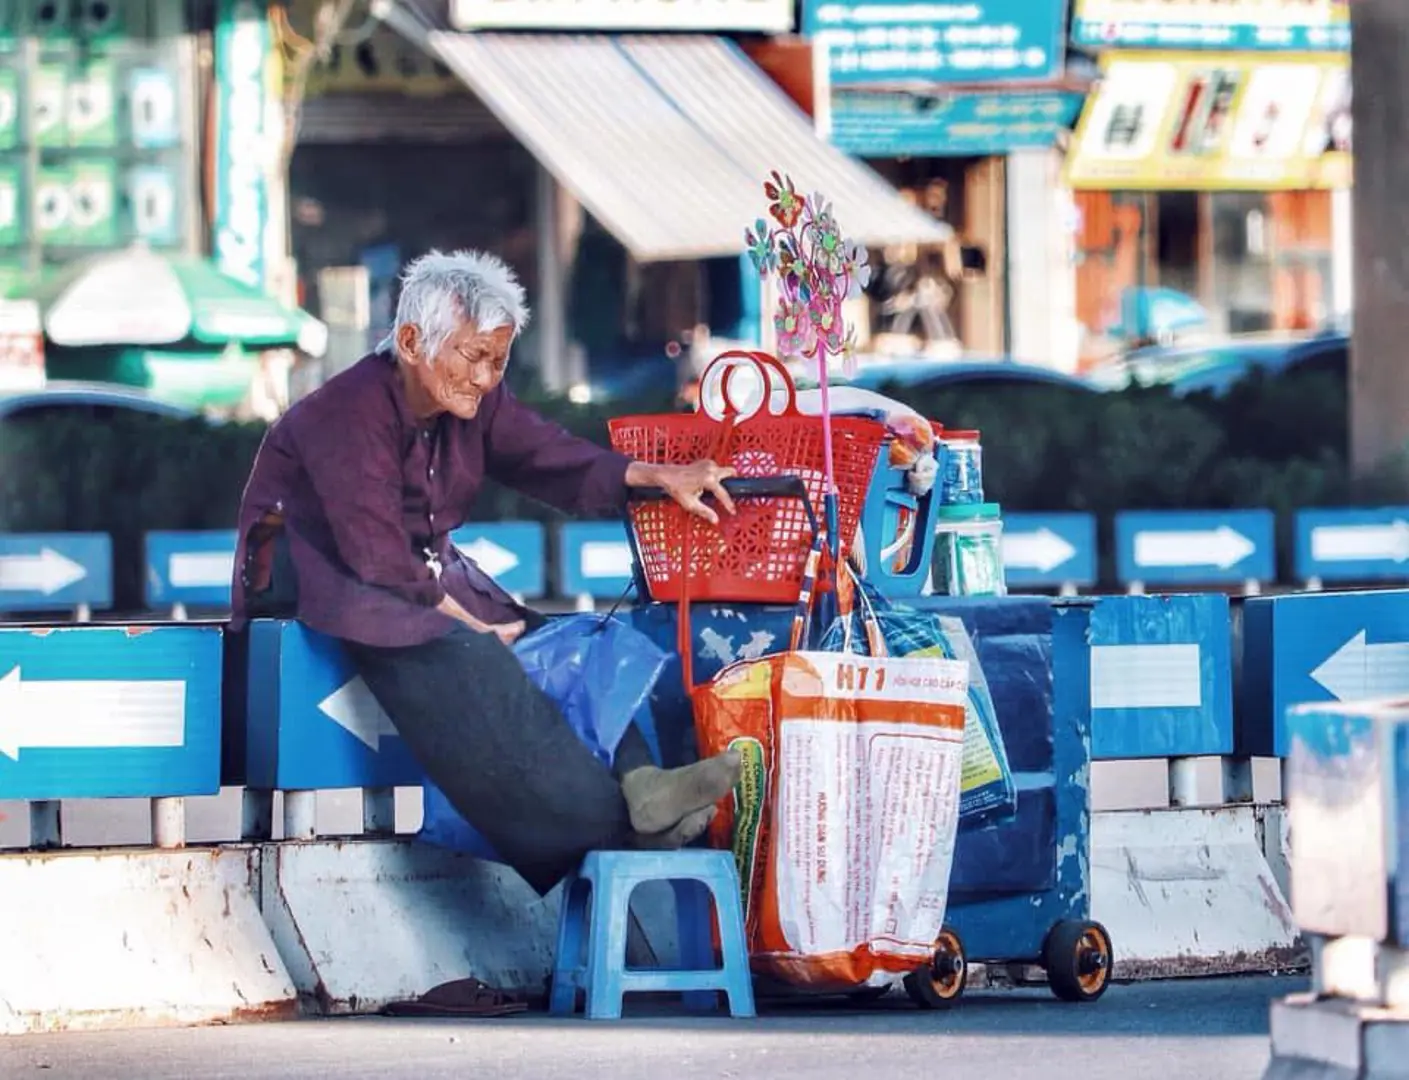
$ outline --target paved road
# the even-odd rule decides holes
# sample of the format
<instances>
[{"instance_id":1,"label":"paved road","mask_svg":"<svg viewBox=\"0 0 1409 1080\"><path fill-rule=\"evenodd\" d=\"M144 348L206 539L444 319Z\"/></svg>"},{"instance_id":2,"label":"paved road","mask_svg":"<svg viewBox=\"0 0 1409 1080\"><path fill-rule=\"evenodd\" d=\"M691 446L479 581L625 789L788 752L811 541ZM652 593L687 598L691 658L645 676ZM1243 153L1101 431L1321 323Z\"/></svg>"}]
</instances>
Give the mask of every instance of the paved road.
<instances>
[{"instance_id":1,"label":"paved road","mask_svg":"<svg viewBox=\"0 0 1409 1080\"><path fill-rule=\"evenodd\" d=\"M1116 986L1094 1007L1060 1005L1041 991L977 993L948 1014L917 1012L899 1000L861 1010L851 1006L770 1008L757 1023L682 1018L661 1013L612 1025L556 1021L541 1016L485 1021L355 1019L138 1032L42 1035L0 1040L0 1075L7 1080L302 1080L325 1076L371 1080L522 1080L559 1077L574 1080L778 1080L794 1076L817 1080L908 1080L1045 1080L1071 1074L1086 1080L1258 1080L1267 1062L1267 1016L1270 999L1303 989L1301 980L1262 978Z\"/></svg>"}]
</instances>

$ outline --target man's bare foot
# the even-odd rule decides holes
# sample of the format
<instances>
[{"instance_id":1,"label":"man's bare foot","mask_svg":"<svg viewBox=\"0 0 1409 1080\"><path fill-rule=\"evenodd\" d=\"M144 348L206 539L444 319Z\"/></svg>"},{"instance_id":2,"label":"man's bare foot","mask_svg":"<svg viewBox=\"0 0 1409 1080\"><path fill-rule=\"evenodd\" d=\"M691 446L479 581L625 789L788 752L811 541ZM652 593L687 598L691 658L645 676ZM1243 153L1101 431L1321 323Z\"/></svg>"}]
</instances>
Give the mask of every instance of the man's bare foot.
<instances>
[{"instance_id":1,"label":"man's bare foot","mask_svg":"<svg viewBox=\"0 0 1409 1080\"><path fill-rule=\"evenodd\" d=\"M621 786L628 808L633 829L642 834L654 834L664 832L695 812L712 806L729 793L739 781L742 767L741 757L736 751L730 750L685 767L669 770L646 766L631 771L622 778Z\"/></svg>"},{"instance_id":2,"label":"man's bare foot","mask_svg":"<svg viewBox=\"0 0 1409 1080\"><path fill-rule=\"evenodd\" d=\"M679 849L692 842L704 833L713 819L717 811L713 805L704 809L696 811L688 815L669 829L651 834L638 833L635 842L636 847L643 850L674 850Z\"/></svg>"}]
</instances>

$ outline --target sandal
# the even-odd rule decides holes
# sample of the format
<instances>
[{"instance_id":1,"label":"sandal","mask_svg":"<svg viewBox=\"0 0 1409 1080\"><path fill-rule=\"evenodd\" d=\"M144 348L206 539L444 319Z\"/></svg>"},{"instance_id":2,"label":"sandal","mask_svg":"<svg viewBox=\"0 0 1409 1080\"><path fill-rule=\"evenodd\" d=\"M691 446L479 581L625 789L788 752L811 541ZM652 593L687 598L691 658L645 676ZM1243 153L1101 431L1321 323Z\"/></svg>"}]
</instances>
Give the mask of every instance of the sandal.
<instances>
[{"instance_id":1,"label":"sandal","mask_svg":"<svg viewBox=\"0 0 1409 1080\"><path fill-rule=\"evenodd\" d=\"M490 986L478 979L471 977L440 984L414 1000L388 1003L381 1011L383 1015L406 1017L456 1017L489 1018L519 1014L527 1011L528 1005L522 996Z\"/></svg>"}]
</instances>

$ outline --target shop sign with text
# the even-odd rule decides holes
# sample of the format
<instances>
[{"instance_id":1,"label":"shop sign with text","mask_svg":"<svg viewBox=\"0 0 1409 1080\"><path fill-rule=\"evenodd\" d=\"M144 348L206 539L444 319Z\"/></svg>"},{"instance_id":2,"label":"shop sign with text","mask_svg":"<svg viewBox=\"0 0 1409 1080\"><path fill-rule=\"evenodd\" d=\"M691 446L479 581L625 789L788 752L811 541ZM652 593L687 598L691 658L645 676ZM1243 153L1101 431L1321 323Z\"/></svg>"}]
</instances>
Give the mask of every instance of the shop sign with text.
<instances>
[{"instance_id":1,"label":"shop sign with text","mask_svg":"<svg viewBox=\"0 0 1409 1080\"><path fill-rule=\"evenodd\" d=\"M835 91L831 97L830 141L839 148L858 157L932 156L975 157L1003 155L1017 150L1052 147L1062 132L1071 130L1080 114L1083 94L1061 91L1029 91L934 94L844 89Z\"/></svg>"},{"instance_id":2,"label":"shop sign with text","mask_svg":"<svg viewBox=\"0 0 1409 1080\"><path fill-rule=\"evenodd\" d=\"M953 2L910 2L906 0L803 0L803 29L819 52L825 51L832 86L917 83L975 84L1048 80L1059 74L1064 62L1066 0L957 0Z\"/></svg>"},{"instance_id":3,"label":"shop sign with text","mask_svg":"<svg viewBox=\"0 0 1409 1080\"><path fill-rule=\"evenodd\" d=\"M218 130L216 160L213 254L218 269L247 285L264 289L269 274L264 251L269 215L269 195L265 170L269 138L267 125L269 62L271 46L270 26L263 0L219 0L214 40Z\"/></svg>"},{"instance_id":4,"label":"shop sign with text","mask_svg":"<svg viewBox=\"0 0 1409 1080\"><path fill-rule=\"evenodd\" d=\"M457 30L571 30L594 31L659 30L734 32L788 33L794 29L792 0L450 0L450 23Z\"/></svg>"},{"instance_id":5,"label":"shop sign with text","mask_svg":"<svg viewBox=\"0 0 1409 1080\"><path fill-rule=\"evenodd\" d=\"M1349 50L1351 34L1347 0L1075 0L1072 35L1078 45L1099 48L1132 48L1254 50L1339 51Z\"/></svg>"},{"instance_id":6,"label":"shop sign with text","mask_svg":"<svg viewBox=\"0 0 1409 1080\"><path fill-rule=\"evenodd\" d=\"M1068 158L1068 182L1075 189L1138 190L1304 190L1347 187L1351 181L1351 86L1348 57L1330 54L1289 54L1272 59L1248 54L1152 54L1134 55L1107 54L1102 61L1102 79L1083 111Z\"/></svg>"}]
</instances>

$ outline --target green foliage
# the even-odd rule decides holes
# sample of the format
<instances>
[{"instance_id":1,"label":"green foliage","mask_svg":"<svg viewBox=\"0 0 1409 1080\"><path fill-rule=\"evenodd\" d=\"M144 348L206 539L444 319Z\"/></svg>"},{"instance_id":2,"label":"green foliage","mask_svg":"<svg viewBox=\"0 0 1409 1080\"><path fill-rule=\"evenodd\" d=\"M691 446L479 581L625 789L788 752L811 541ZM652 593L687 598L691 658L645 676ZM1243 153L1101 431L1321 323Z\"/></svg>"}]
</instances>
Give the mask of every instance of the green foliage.
<instances>
[{"instance_id":1,"label":"green foliage","mask_svg":"<svg viewBox=\"0 0 1409 1080\"><path fill-rule=\"evenodd\" d=\"M976 427L984 433L986 491L1009 510L1082 511L1097 514L1108 531L1113 512L1123 509L1262 507L1276 511L1285 530L1291 511L1303 506L1407 501L1409 470L1397 464L1352 484L1346 466L1346 396L1343 379L1310 370L1273 379L1251 378L1220 398L1198 395L1179 400L1163 389L1138 389L1116 394L1089 394L1058 387L985 386L925 394L889 391L950 428ZM113 536L118 607L140 609L143 533L154 530L232 528L243 488L264 431L258 424L213 424L134 415L58 414L6 422L0 430L0 532L95 531ZM608 419L613 414L673 411L669 400L578 407L526 383L516 388L523 399L573 432L605 445ZM490 486L473 509L472 517L555 520L557 513L521 494Z\"/></svg>"}]
</instances>

